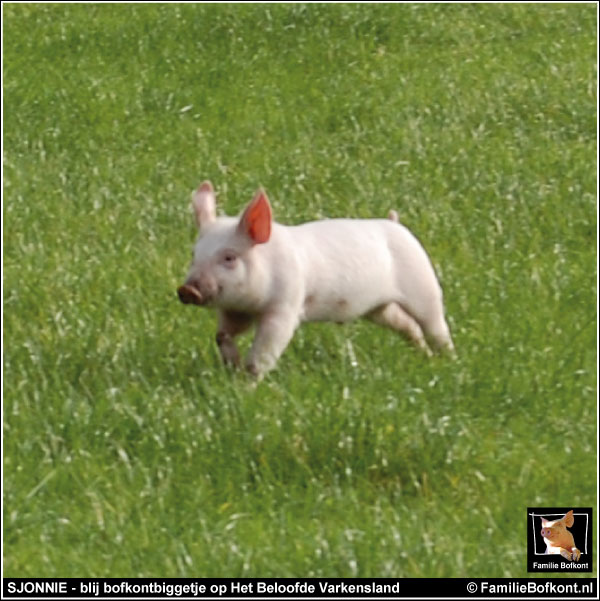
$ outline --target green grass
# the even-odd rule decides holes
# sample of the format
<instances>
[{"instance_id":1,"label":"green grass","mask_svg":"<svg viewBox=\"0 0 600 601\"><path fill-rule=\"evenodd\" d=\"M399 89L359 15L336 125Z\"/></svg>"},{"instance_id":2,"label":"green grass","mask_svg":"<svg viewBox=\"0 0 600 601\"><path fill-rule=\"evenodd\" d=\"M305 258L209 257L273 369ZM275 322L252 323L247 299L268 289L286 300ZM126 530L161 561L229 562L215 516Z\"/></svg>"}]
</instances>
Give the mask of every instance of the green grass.
<instances>
[{"instance_id":1,"label":"green grass","mask_svg":"<svg viewBox=\"0 0 600 601\"><path fill-rule=\"evenodd\" d=\"M4 384L4 576L253 576L524 577L526 573L526 506L596 506L596 11L594 5L3 5L4 82ZM424 359L398 337L371 324L308 324L300 329L275 370L257 386L221 367L214 342L215 316L209 312L181 306L174 292L185 275L195 234L188 206L190 190L206 177L215 183L223 211L238 213L260 184L268 190L278 220L287 224L333 216L385 216L392 207L425 244L440 276L459 359Z\"/></svg>"}]
</instances>

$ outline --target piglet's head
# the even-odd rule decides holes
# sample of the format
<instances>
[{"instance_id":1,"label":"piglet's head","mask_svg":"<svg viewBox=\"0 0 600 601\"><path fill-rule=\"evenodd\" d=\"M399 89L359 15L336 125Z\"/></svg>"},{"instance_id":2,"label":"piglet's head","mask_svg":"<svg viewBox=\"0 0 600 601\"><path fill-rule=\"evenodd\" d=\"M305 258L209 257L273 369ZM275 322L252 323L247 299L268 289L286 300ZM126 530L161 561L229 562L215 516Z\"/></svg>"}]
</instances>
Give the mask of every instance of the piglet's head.
<instances>
[{"instance_id":1,"label":"piglet's head","mask_svg":"<svg viewBox=\"0 0 600 601\"><path fill-rule=\"evenodd\" d=\"M272 211L265 192L260 188L239 218L225 217L216 217L216 198L212 184L205 180L193 194L192 202L196 223L199 229L199 235L194 249L192 262L185 282L177 291L182 303L200 305L212 305L234 310L249 310L257 303L256 258L253 252L254 247L268 242L271 235Z\"/></svg>"},{"instance_id":2,"label":"piglet's head","mask_svg":"<svg viewBox=\"0 0 600 601\"><path fill-rule=\"evenodd\" d=\"M573 526L574 522L574 517L573 512L571 509L563 518L551 521L542 517L541 520L542 525L541 534L543 537L550 541L557 541L562 539L566 533L566 528Z\"/></svg>"}]
</instances>

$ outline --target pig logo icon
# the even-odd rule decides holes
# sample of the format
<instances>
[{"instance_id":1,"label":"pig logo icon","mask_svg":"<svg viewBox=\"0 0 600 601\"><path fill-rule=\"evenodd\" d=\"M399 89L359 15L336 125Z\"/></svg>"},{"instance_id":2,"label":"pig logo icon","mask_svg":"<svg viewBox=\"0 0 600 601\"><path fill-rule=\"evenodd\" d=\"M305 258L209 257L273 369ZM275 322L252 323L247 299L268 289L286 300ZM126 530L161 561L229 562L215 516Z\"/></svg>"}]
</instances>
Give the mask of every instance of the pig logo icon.
<instances>
[{"instance_id":1,"label":"pig logo icon","mask_svg":"<svg viewBox=\"0 0 600 601\"><path fill-rule=\"evenodd\" d=\"M527 507L527 572L555 572L562 573L593 572L593 507L555 506L553 507Z\"/></svg>"},{"instance_id":2,"label":"pig logo icon","mask_svg":"<svg viewBox=\"0 0 600 601\"><path fill-rule=\"evenodd\" d=\"M551 521L541 517L541 523L542 527L540 532L546 543L546 554L559 554L566 559L570 561L578 562L582 553L576 546L572 533L567 528L574 526L574 519L573 510L569 510L563 518Z\"/></svg>"},{"instance_id":3,"label":"pig logo icon","mask_svg":"<svg viewBox=\"0 0 600 601\"><path fill-rule=\"evenodd\" d=\"M273 368L290 341L299 324L305 321L324 321L343 322L363 317L402 334L428 355L431 349L453 353L454 347L444 315L442 291L427 253L414 235L399 222L395 211L390 212L387 219L333 219L310 222L295 226L284 226L273 221L271 206L265 192L259 189L240 217L216 217L216 198L212 184L205 180L193 194L192 203L199 232L187 278L177 292L182 303L216 308L218 316L217 344L224 363L236 366L242 364L234 338L256 325L255 336L245 364L250 373L259 377Z\"/></svg>"}]
</instances>

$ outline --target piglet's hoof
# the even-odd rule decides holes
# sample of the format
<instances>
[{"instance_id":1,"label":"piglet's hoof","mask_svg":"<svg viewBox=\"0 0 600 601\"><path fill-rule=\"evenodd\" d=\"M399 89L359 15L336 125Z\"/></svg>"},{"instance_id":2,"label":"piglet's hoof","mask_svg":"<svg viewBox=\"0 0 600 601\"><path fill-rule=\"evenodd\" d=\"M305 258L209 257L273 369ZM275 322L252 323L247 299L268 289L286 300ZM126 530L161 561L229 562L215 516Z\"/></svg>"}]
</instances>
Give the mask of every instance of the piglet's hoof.
<instances>
[{"instance_id":1,"label":"piglet's hoof","mask_svg":"<svg viewBox=\"0 0 600 601\"><path fill-rule=\"evenodd\" d=\"M250 362L245 365L247 374L249 374L253 387L257 385L264 377L265 373L258 368L254 363Z\"/></svg>"},{"instance_id":2,"label":"piglet's hoof","mask_svg":"<svg viewBox=\"0 0 600 601\"><path fill-rule=\"evenodd\" d=\"M257 377L259 376L259 371L254 363L247 363L246 365L246 369L247 373L256 378Z\"/></svg>"}]
</instances>

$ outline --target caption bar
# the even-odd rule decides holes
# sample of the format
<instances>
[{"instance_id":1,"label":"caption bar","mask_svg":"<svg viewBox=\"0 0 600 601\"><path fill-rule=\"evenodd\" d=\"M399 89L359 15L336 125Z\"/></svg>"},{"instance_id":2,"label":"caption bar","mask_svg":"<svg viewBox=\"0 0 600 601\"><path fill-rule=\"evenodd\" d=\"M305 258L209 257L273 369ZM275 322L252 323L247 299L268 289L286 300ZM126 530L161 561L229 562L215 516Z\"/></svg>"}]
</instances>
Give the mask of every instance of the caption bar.
<instances>
[{"instance_id":1,"label":"caption bar","mask_svg":"<svg viewBox=\"0 0 600 601\"><path fill-rule=\"evenodd\" d=\"M286 598L305 599L312 598L329 599L438 598L536 597L597 599L597 580L589 578L555 579L349 579L119 579L112 578L102 579L40 579L4 578L3 583L3 599L114 599L118 598L191 599L267 599Z\"/></svg>"}]
</instances>

